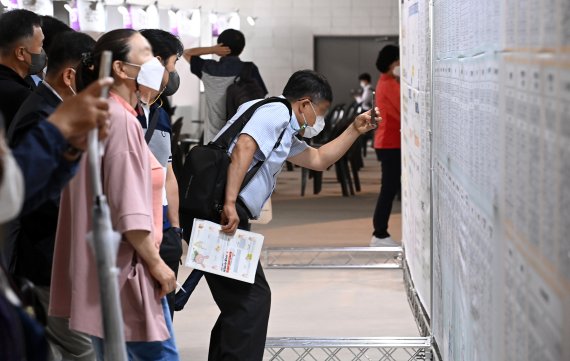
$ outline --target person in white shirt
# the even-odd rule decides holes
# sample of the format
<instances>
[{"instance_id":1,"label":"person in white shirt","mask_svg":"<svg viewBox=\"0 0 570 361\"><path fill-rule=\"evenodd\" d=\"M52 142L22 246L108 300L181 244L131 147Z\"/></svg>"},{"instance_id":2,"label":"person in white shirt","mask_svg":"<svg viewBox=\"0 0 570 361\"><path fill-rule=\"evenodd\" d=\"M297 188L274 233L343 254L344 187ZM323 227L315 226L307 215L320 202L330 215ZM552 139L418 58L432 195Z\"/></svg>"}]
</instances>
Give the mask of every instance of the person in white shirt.
<instances>
[{"instance_id":1,"label":"person in white shirt","mask_svg":"<svg viewBox=\"0 0 570 361\"><path fill-rule=\"evenodd\" d=\"M369 73L364 73L359 76L359 80L361 89L361 93L354 96L357 103L361 104L364 112L372 108L373 100L373 90L371 84L371 77Z\"/></svg>"}]
</instances>

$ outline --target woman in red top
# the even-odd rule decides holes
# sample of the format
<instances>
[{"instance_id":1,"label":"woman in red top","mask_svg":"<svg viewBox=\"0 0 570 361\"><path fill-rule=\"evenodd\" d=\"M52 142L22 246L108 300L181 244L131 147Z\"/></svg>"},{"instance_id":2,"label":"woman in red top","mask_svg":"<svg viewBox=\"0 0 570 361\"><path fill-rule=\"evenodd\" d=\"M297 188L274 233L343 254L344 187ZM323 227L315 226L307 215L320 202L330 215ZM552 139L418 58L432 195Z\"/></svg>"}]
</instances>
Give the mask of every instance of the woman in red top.
<instances>
[{"instance_id":1,"label":"woman in red top","mask_svg":"<svg viewBox=\"0 0 570 361\"><path fill-rule=\"evenodd\" d=\"M393 200L400 191L401 185L400 181L401 171L400 132L400 94L399 71L399 47L392 45L386 45L379 53L376 65L381 74L376 87L376 103L382 119L375 133L374 146L378 159L381 163L382 176L380 193L377 202L373 219L374 231L370 246L397 246L388 232L388 222L392 208Z\"/></svg>"}]
</instances>

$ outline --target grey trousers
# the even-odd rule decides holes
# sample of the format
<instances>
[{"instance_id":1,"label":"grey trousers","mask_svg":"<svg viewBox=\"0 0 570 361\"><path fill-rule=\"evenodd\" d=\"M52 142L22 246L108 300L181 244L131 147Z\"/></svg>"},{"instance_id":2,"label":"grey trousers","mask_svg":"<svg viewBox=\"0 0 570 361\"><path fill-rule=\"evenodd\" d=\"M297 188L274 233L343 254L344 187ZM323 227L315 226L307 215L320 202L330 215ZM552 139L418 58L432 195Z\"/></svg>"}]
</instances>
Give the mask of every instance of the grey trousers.
<instances>
[{"instance_id":1,"label":"grey trousers","mask_svg":"<svg viewBox=\"0 0 570 361\"><path fill-rule=\"evenodd\" d=\"M50 348L49 361L96 361L95 353L89 336L69 329L69 323L67 319L63 318L48 316L47 321L46 333ZM36 292L41 303L47 313L49 307L50 287L36 287Z\"/></svg>"}]
</instances>

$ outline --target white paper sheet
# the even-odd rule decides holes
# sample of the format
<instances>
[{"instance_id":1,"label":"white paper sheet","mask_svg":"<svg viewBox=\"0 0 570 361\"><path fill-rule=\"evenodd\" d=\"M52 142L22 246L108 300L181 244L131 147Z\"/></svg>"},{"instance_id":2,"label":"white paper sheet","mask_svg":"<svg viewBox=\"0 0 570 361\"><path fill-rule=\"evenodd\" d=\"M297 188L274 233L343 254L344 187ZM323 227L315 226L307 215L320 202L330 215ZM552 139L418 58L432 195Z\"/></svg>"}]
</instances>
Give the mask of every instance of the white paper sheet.
<instances>
[{"instance_id":1,"label":"white paper sheet","mask_svg":"<svg viewBox=\"0 0 570 361\"><path fill-rule=\"evenodd\" d=\"M222 233L220 225L206 220L195 219L193 225L185 266L245 282L254 283L256 271L264 239L264 235L238 229L232 236Z\"/></svg>"}]
</instances>

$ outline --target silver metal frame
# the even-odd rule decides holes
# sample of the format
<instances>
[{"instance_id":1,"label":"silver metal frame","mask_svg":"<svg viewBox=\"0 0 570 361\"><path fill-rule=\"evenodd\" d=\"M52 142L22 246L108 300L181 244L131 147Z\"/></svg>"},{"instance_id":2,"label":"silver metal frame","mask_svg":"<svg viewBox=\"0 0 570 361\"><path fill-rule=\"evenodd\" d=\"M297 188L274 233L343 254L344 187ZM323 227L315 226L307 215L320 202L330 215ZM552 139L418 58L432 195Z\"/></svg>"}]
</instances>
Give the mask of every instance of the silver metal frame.
<instances>
[{"instance_id":1,"label":"silver metal frame","mask_svg":"<svg viewBox=\"0 0 570 361\"><path fill-rule=\"evenodd\" d=\"M431 344L431 338L427 337L372 337L350 338L314 338L292 337L290 338L268 338L266 342L264 360L276 360L280 361L299 360L334 360L338 361L351 360L355 361L360 360L411 361L423 360L432 361Z\"/></svg>"},{"instance_id":2,"label":"silver metal frame","mask_svg":"<svg viewBox=\"0 0 570 361\"><path fill-rule=\"evenodd\" d=\"M429 0L429 43L430 61L429 59L430 89L430 135L430 229L431 227L430 237L430 314L433 318L435 308L434 303L434 254L435 230L436 220L434 212L435 197L435 193L433 189L434 185L435 170L434 151L434 135L437 136L437 130L434 119L434 81L433 77L435 64L435 49L434 42L435 30L434 26L435 22L435 0ZM431 327L431 321L421 305L419 298L417 300L423 312L423 320L426 321L430 329L431 340L432 344L432 351L436 360L441 360L438 349L437 341L433 335L433 330ZM419 317L417 322L421 322Z\"/></svg>"},{"instance_id":3,"label":"silver metal frame","mask_svg":"<svg viewBox=\"0 0 570 361\"><path fill-rule=\"evenodd\" d=\"M262 251L261 262L265 268L284 269L322 269L331 268L354 269L402 269L402 262L403 252L401 247L302 247L296 248L281 247L277 248L267 248Z\"/></svg>"},{"instance_id":4,"label":"silver metal frame","mask_svg":"<svg viewBox=\"0 0 570 361\"><path fill-rule=\"evenodd\" d=\"M429 131L430 137L430 204L430 262L430 308L431 306L430 314L433 315L434 309L433 302L434 304L434 284L434 268L433 264L434 256L434 248L435 226L436 222L434 212L435 197L433 189L435 172L434 165L434 146L433 142L434 136L434 84L433 78L434 68L434 11L434 0L430 0L429 5L430 49L430 67L429 71L430 77L430 105L431 109L430 114L430 127Z\"/></svg>"},{"instance_id":5,"label":"silver metal frame","mask_svg":"<svg viewBox=\"0 0 570 361\"><path fill-rule=\"evenodd\" d=\"M430 318L425 309L419 297L416 289L413 283L407 261L405 258L403 262L404 280L408 301L417 325L421 336L427 337L431 337Z\"/></svg>"}]
</instances>

